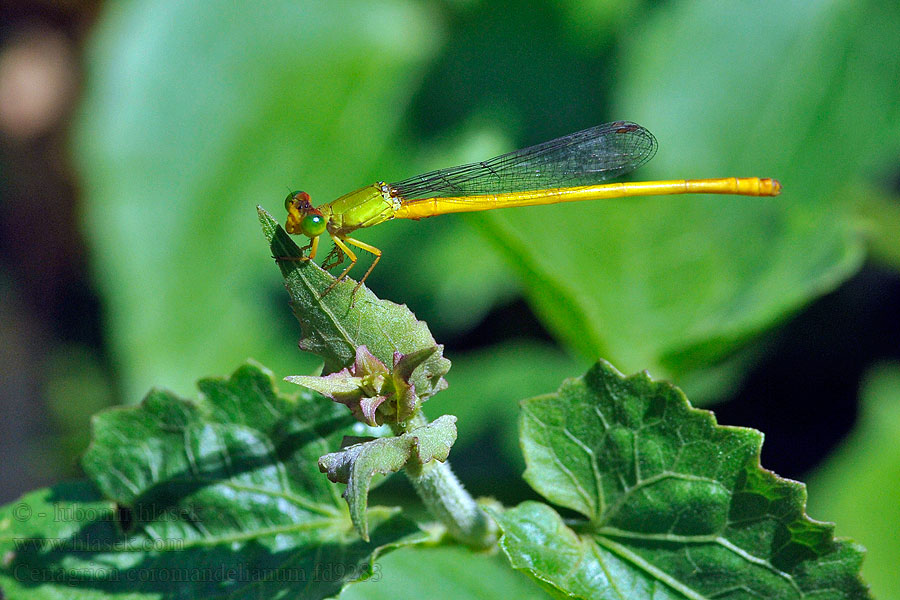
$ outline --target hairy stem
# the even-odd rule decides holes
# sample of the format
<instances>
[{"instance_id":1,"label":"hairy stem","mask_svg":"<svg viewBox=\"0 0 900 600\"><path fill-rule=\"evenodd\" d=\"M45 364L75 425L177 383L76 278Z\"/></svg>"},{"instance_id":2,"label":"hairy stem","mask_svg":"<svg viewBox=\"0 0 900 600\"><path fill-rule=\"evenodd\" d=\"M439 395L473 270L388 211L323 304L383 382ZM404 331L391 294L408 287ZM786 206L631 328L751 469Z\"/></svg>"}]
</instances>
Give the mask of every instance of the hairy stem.
<instances>
[{"instance_id":1,"label":"hairy stem","mask_svg":"<svg viewBox=\"0 0 900 600\"><path fill-rule=\"evenodd\" d=\"M491 548L497 542L497 526L465 489L452 470L448 462L432 461L424 466L409 462L406 467L407 476L429 512L445 526L452 537L461 543L479 549ZM397 433L425 426L428 422L420 410L414 417L396 428Z\"/></svg>"}]
</instances>

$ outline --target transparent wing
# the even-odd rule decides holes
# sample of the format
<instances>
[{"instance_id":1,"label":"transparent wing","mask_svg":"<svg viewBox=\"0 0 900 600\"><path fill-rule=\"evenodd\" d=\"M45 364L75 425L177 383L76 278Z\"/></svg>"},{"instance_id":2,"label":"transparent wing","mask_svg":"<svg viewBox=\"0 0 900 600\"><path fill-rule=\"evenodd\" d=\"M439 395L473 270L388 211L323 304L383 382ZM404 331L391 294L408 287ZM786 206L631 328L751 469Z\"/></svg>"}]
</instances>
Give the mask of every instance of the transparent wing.
<instances>
[{"instance_id":1,"label":"transparent wing","mask_svg":"<svg viewBox=\"0 0 900 600\"><path fill-rule=\"evenodd\" d=\"M652 158L657 148L656 139L648 130L632 122L619 121L601 125L533 146L498 156L489 160L442 169L420 175L389 185L404 201L432 197L477 195L595 184L629 173Z\"/></svg>"}]
</instances>

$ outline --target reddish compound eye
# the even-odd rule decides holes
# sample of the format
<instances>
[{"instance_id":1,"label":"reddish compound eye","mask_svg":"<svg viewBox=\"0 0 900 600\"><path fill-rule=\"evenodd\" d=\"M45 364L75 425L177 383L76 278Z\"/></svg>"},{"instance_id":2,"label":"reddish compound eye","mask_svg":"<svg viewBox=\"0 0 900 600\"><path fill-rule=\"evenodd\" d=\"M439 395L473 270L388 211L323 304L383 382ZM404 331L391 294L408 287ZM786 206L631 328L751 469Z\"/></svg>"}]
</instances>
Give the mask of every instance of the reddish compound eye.
<instances>
[{"instance_id":1,"label":"reddish compound eye","mask_svg":"<svg viewBox=\"0 0 900 600\"><path fill-rule=\"evenodd\" d=\"M299 207L310 206L310 196L306 192L300 191L293 191L286 196L284 203L285 209L289 211L292 204L296 201L299 205Z\"/></svg>"}]
</instances>

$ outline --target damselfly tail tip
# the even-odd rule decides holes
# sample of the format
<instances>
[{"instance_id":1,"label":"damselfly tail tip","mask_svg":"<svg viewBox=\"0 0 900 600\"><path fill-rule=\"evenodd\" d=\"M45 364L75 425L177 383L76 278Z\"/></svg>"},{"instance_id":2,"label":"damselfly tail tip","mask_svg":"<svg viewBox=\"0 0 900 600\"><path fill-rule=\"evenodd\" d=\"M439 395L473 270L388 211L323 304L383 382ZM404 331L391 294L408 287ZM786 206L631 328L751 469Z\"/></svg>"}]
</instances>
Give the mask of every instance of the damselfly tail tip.
<instances>
[{"instance_id":1,"label":"damselfly tail tip","mask_svg":"<svg viewBox=\"0 0 900 600\"><path fill-rule=\"evenodd\" d=\"M780 194L782 190L782 186L780 182L776 179L765 179L761 181L765 183L770 196L776 196Z\"/></svg>"}]
</instances>

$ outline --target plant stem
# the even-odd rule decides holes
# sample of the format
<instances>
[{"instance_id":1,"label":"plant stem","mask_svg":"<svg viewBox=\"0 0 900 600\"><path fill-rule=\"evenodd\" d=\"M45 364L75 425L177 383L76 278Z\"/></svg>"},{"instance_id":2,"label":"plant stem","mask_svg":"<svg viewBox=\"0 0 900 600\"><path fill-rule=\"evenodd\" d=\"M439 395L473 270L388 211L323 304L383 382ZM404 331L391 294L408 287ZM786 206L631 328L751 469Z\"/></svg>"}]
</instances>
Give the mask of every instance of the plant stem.
<instances>
[{"instance_id":1,"label":"plant stem","mask_svg":"<svg viewBox=\"0 0 900 600\"><path fill-rule=\"evenodd\" d=\"M452 470L448 462L441 463L436 460L424 465L408 463L405 470L408 478L429 512L445 526L452 537L461 543L477 549L486 549L491 547L497 542L497 526L465 489ZM401 426L396 427L397 431L408 431L428 424L427 420L420 409L415 416Z\"/></svg>"}]
</instances>

